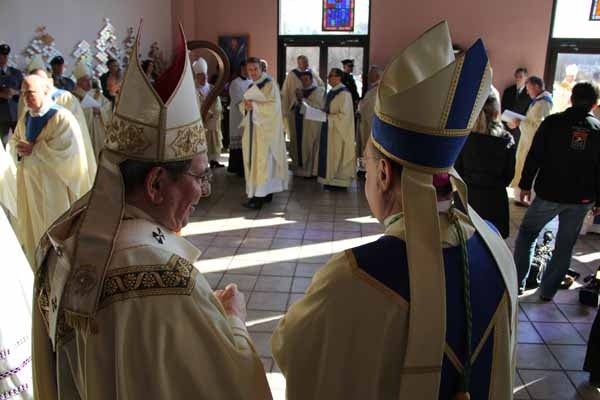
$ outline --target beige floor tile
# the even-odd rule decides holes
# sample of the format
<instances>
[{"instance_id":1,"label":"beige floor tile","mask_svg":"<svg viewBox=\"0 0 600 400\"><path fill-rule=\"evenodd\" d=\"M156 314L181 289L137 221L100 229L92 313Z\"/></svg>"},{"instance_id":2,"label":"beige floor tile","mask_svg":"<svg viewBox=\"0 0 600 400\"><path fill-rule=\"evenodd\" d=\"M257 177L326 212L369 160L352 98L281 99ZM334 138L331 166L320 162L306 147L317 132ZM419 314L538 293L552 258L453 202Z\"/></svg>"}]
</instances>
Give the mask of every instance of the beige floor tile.
<instances>
[{"instance_id":1,"label":"beige floor tile","mask_svg":"<svg viewBox=\"0 0 600 400\"><path fill-rule=\"evenodd\" d=\"M570 379L575 386L579 394L583 400L600 400L600 389L589 385L589 373L585 372L568 371L567 374Z\"/></svg>"},{"instance_id":2,"label":"beige floor tile","mask_svg":"<svg viewBox=\"0 0 600 400\"><path fill-rule=\"evenodd\" d=\"M275 311L248 310L247 313L246 324L248 331L253 332L259 332L272 333L275 328L279 323L281 319L284 315L283 312Z\"/></svg>"},{"instance_id":3,"label":"beige floor tile","mask_svg":"<svg viewBox=\"0 0 600 400\"><path fill-rule=\"evenodd\" d=\"M564 370L580 371L582 370L586 352L587 347L584 345L549 345L550 350L557 359L558 359L559 363Z\"/></svg>"},{"instance_id":4,"label":"beige floor tile","mask_svg":"<svg viewBox=\"0 0 600 400\"><path fill-rule=\"evenodd\" d=\"M576 345L585 344L585 343L576 330L570 323L550 323L534 322L534 325L546 344L567 344Z\"/></svg>"},{"instance_id":5,"label":"beige floor tile","mask_svg":"<svg viewBox=\"0 0 600 400\"><path fill-rule=\"evenodd\" d=\"M253 292L250 296L247 308L250 310L279 311L284 311L286 308L289 295L288 293L264 292Z\"/></svg>"},{"instance_id":6,"label":"beige floor tile","mask_svg":"<svg viewBox=\"0 0 600 400\"><path fill-rule=\"evenodd\" d=\"M517 367L521 369L559 370L560 366L546 345L540 344L518 344L517 351Z\"/></svg>"},{"instance_id":7,"label":"beige floor tile","mask_svg":"<svg viewBox=\"0 0 600 400\"><path fill-rule=\"evenodd\" d=\"M527 400L532 399L531 398L528 393L525 386L522 381L518 373L515 376L513 387L513 395L515 400L520 400L525 399Z\"/></svg>"},{"instance_id":8,"label":"beige floor tile","mask_svg":"<svg viewBox=\"0 0 600 400\"><path fill-rule=\"evenodd\" d=\"M588 342L592 326L592 324L584 323L573 323L574 328L576 329L582 338L586 343Z\"/></svg>"},{"instance_id":9,"label":"beige floor tile","mask_svg":"<svg viewBox=\"0 0 600 400\"><path fill-rule=\"evenodd\" d=\"M577 393L575 388L565 373L561 371L527 370L522 369L519 371L522 379L527 388L527 390L533 399L564 400L577 399Z\"/></svg>"},{"instance_id":10,"label":"beige floor tile","mask_svg":"<svg viewBox=\"0 0 600 400\"><path fill-rule=\"evenodd\" d=\"M563 314L560 310L555 304L550 302L551 303L521 303L521 307L529 319L530 320L536 322L567 322L567 320Z\"/></svg>"},{"instance_id":11,"label":"beige floor tile","mask_svg":"<svg viewBox=\"0 0 600 400\"><path fill-rule=\"evenodd\" d=\"M579 304L577 305L559 304L558 306L560 309L566 316L570 322L577 323L592 323L597 313L597 309Z\"/></svg>"},{"instance_id":12,"label":"beige floor tile","mask_svg":"<svg viewBox=\"0 0 600 400\"><path fill-rule=\"evenodd\" d=\"M256 282L255 291L274 292L284 292L289 293L292 283L293 278L289 277L271 276L265 276L261 275Z\"/></svg>"},{"instance_id":13,"label":"beige floor tile","mask_svg":"<svg viewBox=\"0 0 600 400\"><path fill-rule=\"evenodd\" d=\"M518 343L524 343L537 344L544 343L543 339L535 328L532 323L524 321L520 321L518 327Z\"/></svg>"},{"instance_id":14,"label":"beige floor tile","mask_svg":"<svg viewBox=\"0 0 600 400\"><path fill-rule=\"evenodd\" d=\"M322 265L311 263L298 263L296 269L295 276L300 277L307 277L312 278L316 271L318 271L322 266Z\"/></svg>"},{"instance_id":15,"label":"beige floor tile","mask_svg":"<svg viewBox=\"0 0 600 400\"><path fill-rule=\"evenodd\" d=\"M262 269L261 275L284 276L294 276L296 268L296 264L292 262L280 262L278 263L265 264Z\"/></svg>"},{"instance_id":16,"label":"beige floor tile","mask_svg":"<svg viewBox=\"0 0 600 400\"><path fill-rule=\"evenodd\" d=\"M292 293L305 293L312 280L312 279L308 278L304 278L299 277L295 278L294 278L292 286Z\"/></svg>"}]
</instances>

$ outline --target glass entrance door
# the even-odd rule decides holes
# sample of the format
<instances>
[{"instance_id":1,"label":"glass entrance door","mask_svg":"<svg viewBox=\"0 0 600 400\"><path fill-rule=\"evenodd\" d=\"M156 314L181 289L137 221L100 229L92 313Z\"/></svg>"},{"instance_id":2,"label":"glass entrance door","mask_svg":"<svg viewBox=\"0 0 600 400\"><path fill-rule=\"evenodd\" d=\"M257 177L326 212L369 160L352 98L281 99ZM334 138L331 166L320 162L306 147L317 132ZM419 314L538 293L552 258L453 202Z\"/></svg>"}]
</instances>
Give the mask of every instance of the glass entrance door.
<instances>
[{"instance_id":1,"label":"glass entrance door","mask_svg":"<svg viewBox=\"0 0 600 400\"><path fill-rule=\"evenodd\" d=\"M342 65L341 60L350 59L354 60L354 68L352 74L356 83L357 89L359 94L362 94L363 80L364 56L364 47L349 47L333 46L327 48L327 72L333 68L338 68L342 69ZM328 84L328 89L330 88Z\"/></svg>"},{"instance_id":2,"label":"glass entrance door","mask_svg":"<svg viewBox=\"0 0 600 400\"><path fill-rule=\"evenodd\" d=\"M284 72L286 76L291 70L297 67L297 56L303 55L307 57L309 61L310 68L320 75L320 46L286 46L285 49L285 68Z\"/></svg>"},{"instance_id":3,"label":"glass entrance door","mask_svg":"<svg viewBox=\"0 0 600 400\"><path fill-rule=\"evenodd\" d=\"M358 93L362 94L364 72L368 67L368 44L356 39L348 40L341 40L337 37L331 38L322 38L306 36L307 37L284 38L280 37L278 56L278 79L280 84L282 84L286 76L292 69L297 67L297 57L300 55L307 55L310 67L326 82L328 73L331 68L338 68L342 69L341 61L345 59L354 59L354 68L353 75L357 85Z\"/></svg>"}]
</instances>

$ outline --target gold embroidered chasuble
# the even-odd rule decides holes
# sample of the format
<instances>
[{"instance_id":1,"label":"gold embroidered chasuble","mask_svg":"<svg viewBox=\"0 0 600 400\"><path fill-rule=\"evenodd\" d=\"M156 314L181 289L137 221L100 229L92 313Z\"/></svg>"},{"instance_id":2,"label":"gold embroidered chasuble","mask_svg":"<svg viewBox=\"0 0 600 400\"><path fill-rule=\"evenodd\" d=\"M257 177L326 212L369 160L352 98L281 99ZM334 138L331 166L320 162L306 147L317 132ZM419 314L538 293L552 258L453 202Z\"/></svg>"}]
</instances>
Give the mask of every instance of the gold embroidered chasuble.
<instances>
[{"instance_id":1,"label":"gold embroidered chasuble","mask_svg":"<svg viewBox=\"0 0 600 400\"><path fill-rule=\"evenodd\" d=\"M303 161L297 165L294 173L295 175L307 177L317 176L318 170L318 163L319 145L322 123L317 121L312 121L307 119L303 119L301 141L290 142L290 153L295 154L297 159ZM323 109L325 105L325 91L320 87L316 87L308 97L303 100L313 108ZM290 118L295 128L297 115L294 112ZM298 156L298 146L301 146L301 156Z\"/></svg>"},{"instance_id":2,"label":"gold embroidered chasuble","mask_svg":"<svg viewBox=\"0 0 600 400\"><path fill-rule=\"evenodd\" d=\"M217 96L208 113L206 122L204 125L206 130L205 133L206 137L207 153L208 159L211 161L218 161L222 148L222 132L221 123L223 110L221 101L219 96ZM207 84L208 88L205 92L197 88L198 104L200 109L206 98L214 86L210 84Z\"/></svg>"},{"instance_id":3,"label":"gold embroidered chasuble","mask_svg":"<svg viewBox=\"0 0 600 400\"><path fill-rule=\"evenodd\" d=\"M260 197L287 190L288 184L288 167L281 111L281 98L278 86L274 81L265 74L253 84L260 87L260 91L264 97L264 101L253 101L254 108L251 112L247 112L243 120L244 132L242 138L242 147L243 153L247 196L251 198L255 196ZM245 112L243 101L239 106L241 113Z\"/></svg>"},{"instance_id":4,"label":"gold embroidered chasuble","mask_svg":"<svg viewBox=\"0 0 600 400\"><path fill-rule=\"evenodd\" d=\"M40 238L52 223L92 187L93 182L91 176L85 148L79 128L80 126L71 112L61 107L47 123L35 141L32 154L19 159L16 153L16 146L19 141L26 140L25 116L20 119L7 147L17 168L16 181L17 216L16 233L33 268L35 268L35 251Z\"/></svg>"},{"instance_id":5,"label":"gold embroidered chasuble","mask_svg":"<svg viewBox=\"0 0 600 400\"><path fill-rule=\"evenodd\" d=\"M80 136L84 145L85 153L88 165L88 174L91 182L93 183L94 181L97 169L97 163L92 142L85 115L78 99L70 92L62 90L60 94L53 99L55 103L63 107L72 113L76 120L80 128L75 132ZM24 96L21 96L19 102L19 121L24 116L27 109L24 100Z\"/></svg>"},{"instance_id":6,"label":"gold embroidered chasuble","mask_svg":"<svg viewBox=\"0 0 600 400\"><path fill-rule=\"evenodd\" d=\"M296 132L294 106L297 102L296 95L296 89L302 89L302 83L300 79L296 74L297 68L288 72L281 89L282 109L283 119L285 130L289 135L290 143L290 148L292 163L292 167L296 168L299 164L301 160L298 159L298 155L296 151L294 151L300 143L298 143L298 136ZM313 77L313 84L324 91L325 85L316 72L311 69L310 71Z\"/></svg>"},{"instance_id":7,"label":"gold embroidered chasuble","mask_svg":"<svg viewBox=\"0 0 600 400\"><path fill-rule=\"evenodd\" d=\"M144 212L126 205L124 218L116 240L112 259L105 275L97 312L91 327L78 326L75 318L59 309L57 328L53 331L49 322L49 312L55 298L53 282L61 272L61 260L69 251L60 256L50 256L36 280L36 292L34 312L34 377L37 393L44 393L41 398L50 400L141 399L201 399L262 400L271 398L262 363L254 349L244 324L238 318L228 317L205 279L192 265L201 252L184 239L153 222ZM49 231L49 241L57 243L74 243L69 237L76 229L86 202L82 201L79 209L75 208ZM53 349L50 337L54 337L57 346Z\"/></svg>"},{"instance_id":8,"label":"gold embroidered chasuble","mask_svg":"<svg viewBox=\"0 0 600 400\"><path fill-rule=\"evenodd\" d=\"M81 101L83 100L86 94L90 96L100 104L100 108L96 112L94 108L82 108L94 152L96 163L98 162L100 152L104 147L106 135L106 129L109 125L112 117L112 103L103 95L99 89L94 89L87 93L79 88L75 88L74 95Z\"/></svg>"},{"instance_id":9,"label":"gold embroidered chasuble","mask_svg":"<svg viewBox=\"0 0 600 400\"><path fill-rule=\"evenodd\" d=\"M356 169L355 132L354 109L351 94L348 90L344 90L336 96L331 102L327 116L327 140L326 159L318 162L326 162L326 172L324 177L319 176L318 183L342 187L349 187L355 177ZM341 84L330 90L338 90L344 86ZM319 151L324 151L320 147Z\"/></svg>"}]
</instances>

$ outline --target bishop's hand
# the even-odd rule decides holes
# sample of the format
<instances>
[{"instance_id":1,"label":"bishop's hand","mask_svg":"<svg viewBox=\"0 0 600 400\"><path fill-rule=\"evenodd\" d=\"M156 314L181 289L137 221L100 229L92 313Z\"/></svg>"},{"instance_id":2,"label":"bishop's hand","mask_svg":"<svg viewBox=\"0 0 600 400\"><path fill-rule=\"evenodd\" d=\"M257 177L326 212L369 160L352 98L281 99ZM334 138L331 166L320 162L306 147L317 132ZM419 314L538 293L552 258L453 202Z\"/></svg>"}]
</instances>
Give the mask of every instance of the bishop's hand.
<instances>
[{"instance_id":1,"label":"bishop's hand","mask_svg":"<svg viewBox=\"0 0 600 400\"><path fill-rule=\"evenodd\" d=\"M31 155L33 148L33 144L30 143L25 141L20 141L16 144L15 148L18 155L22 157Z\"/></svg>"},{"instance_id":2,"label":"bishop's hand","mask_svg":"<svg viewBox=\"0 0 600 400\"><path fill-rule=\"evenodd\" d=\"M224 290L219 290L215 291L215 295L219 300L223 306L227 315L234 316L239 318L245 322L246 318L246 306L245 297L242 292L239 291L236 284L228 284Z\"/></svg>"}]
</instances>

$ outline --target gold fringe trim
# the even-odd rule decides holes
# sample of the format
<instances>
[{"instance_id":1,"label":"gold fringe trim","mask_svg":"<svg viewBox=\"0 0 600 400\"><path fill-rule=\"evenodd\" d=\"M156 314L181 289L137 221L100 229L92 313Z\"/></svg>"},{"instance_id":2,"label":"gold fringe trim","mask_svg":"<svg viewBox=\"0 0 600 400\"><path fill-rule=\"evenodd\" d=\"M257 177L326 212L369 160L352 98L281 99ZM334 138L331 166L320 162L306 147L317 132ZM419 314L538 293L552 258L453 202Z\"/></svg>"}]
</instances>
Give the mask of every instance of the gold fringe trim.
<instances>
[{"instance_id":1,"label":"gold fringe trim","mask_svg":"<svg viewBox=\"0 0 600 400\"><path fill-rule=\"evenodd\" d=\"M76 330L90 334L94 335L99 332L98 326L94 318L87 317L71 312L65 311L65 323L70 327Z\"/></svg>"}]
</instances>

